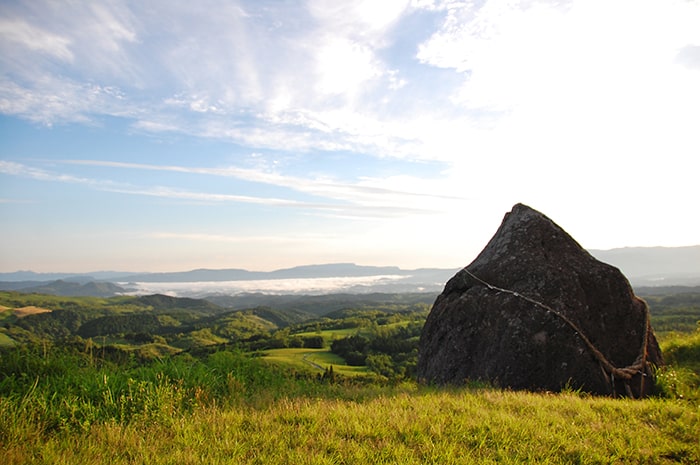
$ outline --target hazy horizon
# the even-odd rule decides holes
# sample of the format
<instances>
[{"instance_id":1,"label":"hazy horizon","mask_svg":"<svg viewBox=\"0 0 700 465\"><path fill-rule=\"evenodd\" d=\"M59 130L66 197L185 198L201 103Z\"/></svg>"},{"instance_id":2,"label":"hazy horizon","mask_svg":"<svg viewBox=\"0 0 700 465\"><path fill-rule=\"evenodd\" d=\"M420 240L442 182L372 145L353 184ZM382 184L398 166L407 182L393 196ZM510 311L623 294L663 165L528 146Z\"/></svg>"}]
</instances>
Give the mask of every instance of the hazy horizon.
<instances>
[{"instance_id":1,"label":"hazy horizon","mask_svg":"<svg viewBox=\"0 0 700 465\"><path fill-rule=\"evenodd\" d=\"M213 0L207 3L80 1L68 3L4 1L0 29L0 272L93 272L101 270L152 272L236 268L266 271L316 263L349 263L407 268L462 268L482 250L513 205L522 202L544 213L587 249L700 245L700 219L697 215L698 124L700 109L700 3L671 0L605 2L601 0L456 2L449 0L390 0L375 2Z\"/></svg>"},{"instance_id":2,"label":"hazy horizon","mask_svg":"<svg viewBox=\"0 0 700 465\"><path fill-rule=\"evenodd\" d=\"M247 268L236 266L226 266L218 268L196 267L179 269L161 270L127 269L111 269L67 270L58 269L54 270L40 271L33 269L19 269L7 271L0 269L0 274L34 273L40 275L88 275L92 273L97 274L118 274L125 275L186 273L194 271L214 271L241 270L256 273L268 273L290 269L310 267L320 267L338 265L350 265L360 267L395 268L404 271L409 271L423 269L438 269L442 270L459 269L467 265L477 257L478 253L458 266L425 266L408 268L388 263L378 265L354 262L301 263L293 266L275 267L267 269ZM602 254L609 257L617 255L619 259L621 253L628 251L663 250L693 249L694 255L683 260L687 262L694 260L696 255L700 254L700 244L684 246L672 247L660 246L638 247L624 247L608 249L585 249L594 256ZM670 272L669 263L664 263L665 267L664 272ZM682 263L681 268L687 268L687 263ZM697 267L700 272L700 262Z\"/></svg>"}]
</instances>

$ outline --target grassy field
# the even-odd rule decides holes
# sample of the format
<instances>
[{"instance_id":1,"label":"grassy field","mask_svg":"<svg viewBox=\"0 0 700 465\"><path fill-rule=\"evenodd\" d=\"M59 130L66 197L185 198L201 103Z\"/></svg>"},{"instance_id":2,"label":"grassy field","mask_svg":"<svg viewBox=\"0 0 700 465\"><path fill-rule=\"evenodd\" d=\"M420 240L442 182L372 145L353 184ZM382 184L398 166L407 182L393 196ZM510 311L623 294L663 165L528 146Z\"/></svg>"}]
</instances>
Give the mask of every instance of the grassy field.
<instances>
[{"instance_id":1,"label":"grassy field","mask_svg":"<svg viewBox=\"0 0 700 465\"><path fill-rule=\"evenodd\" d=\"M319 336L323 337L324 341L328 344L337 339L348 337L355 335L361 335L365 336L371 334L374 329L380 328L384 330L388 330L400 327L406 327L410 322L408 321L396 322L379 325L375 328L365 327L356 327L337 329L328 329L295 333L293 334L294 336L305 337Z\"/></svg>"},{"instance_id":2,"label":"grassy field","mask_svg":"<svg viewBox=\"0 0 700 465\"><path fill-rule=\"evenodd\" d=\"M362 333L361 328L345 328L341 329L335 329L315 331L309 331L297 333L294 333L294 336L305 337L321 336L324 340L326 344L330 344L334 340L351 336Z\"/></svg>"},{"instance_id":3,"label":"grassy field","mask_svg":"<svg viewBox=\"0 0 700 465\"><path fill-rule=\"evenodd\" d=\"M19 350L1 353L3 377L0 381L0 456L3 464L281 464L486 464L491 463L612 464L651 464L700 463L700 396L696 378L683 380L683 364L665 371L666 397L635 400L594 397L568 391L560 394L516 392L482 387L436 388L405 382L397 386L381 385L364 379L339 377L335 382L307 375L288 366L291 355L314 357L314 364L329 362L323 350L297 349L283 355L281 364L235 352L215 352L203 358L180 355L136 366L104 364L86 354ZM680 365L693 358L698 347L695 335L678 336L665 347Z\"/></svg>"},{"instance_id":4,"label":"grassy field","mask_svg":"<svg viewBox=\"0 0 700 465\"><path fill-rule=\"evenodd\" d=\"M282 349L273 349L265 351L262 360L271 363L275 363L314 373L322 374L332 366L335 373L345 376L367 375L368 371L366 366L359 367L346 365L344 360L327 349L293 348L286 348Z\"/></svg>"},{"instance_id":5,"label":"grassy field","mask_svg":"<svg viewBox=\"0 0 700 465\"><path fill-rule=\"evenodd\" d=\"M170 416L159 421L135 421L125 425L109 422L95 424L82 434L58 433L47 436L28 435L20 440L3 441L2 450L5 464L165 464L438 464L540 463L561 464L699 463L700 459L699 431L700 417L697 406L682 402L663 400L638 401L584 397L573 394L550 395L490 390L433 390L412 385L389 391L364 395L361 399L294 397L281 399L256 406L244 405L226 408L197 408L191 414Z\"/></svg>"},{"instance_id":6,"label":"grassy field","mask_svg":"<svg viewBox=\"0 0 700 465\"><path fill-rule=\"evenodd\" d=\"M15 344L13 340L3 332L1 330L0 332L0 347L10 347L14 345Z\"/></svg>"}]
</instances>

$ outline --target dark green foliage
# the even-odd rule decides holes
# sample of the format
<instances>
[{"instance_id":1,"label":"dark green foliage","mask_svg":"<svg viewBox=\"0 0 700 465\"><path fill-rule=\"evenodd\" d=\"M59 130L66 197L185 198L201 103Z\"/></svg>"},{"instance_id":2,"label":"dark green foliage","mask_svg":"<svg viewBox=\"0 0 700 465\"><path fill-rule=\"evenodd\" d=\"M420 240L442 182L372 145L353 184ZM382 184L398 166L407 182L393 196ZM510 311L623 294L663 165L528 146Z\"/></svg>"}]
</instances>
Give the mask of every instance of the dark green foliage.
<instances>
[{"instance_id":1,"label":"dark green foliage","mask_svg":"<svg viewBox=\"0 0 700 465\"><path fill-rule=\"evenodd\" d=\"M129 333L124 335L124 339L137 343L141 344L146 343L151 343L155 342L154 336L148 333L144 332L140 332L136 333Z\"/></svg>"},{"instance_id":2,"label":"dark green foliage","mask_svg":"<svg viewBox=\"0 0 700 465\"><path fill-rule=\"evenodd\" d=\"M119 315L111 315L89 320L79 327L77 334L82 337L93 337L107 335L113 335L127 333L144 332L157 333L162 325L155 314L139 313L137 314Z\"/></svg>"},{"instance_id":3,"label":"dark green foliage","mask_svg":"<svg viewBox=\"0 0 700 465\"><path fill-rule=\"evenodd\" d=\"M144 296L134 297L133 302L144 307L150 307L156 310L166 310L170 312L174 310L186 310L203 314L211 315L223 312L225 309L217 305L206 300L199 299L175 297L158 294Z\"/></svg>"},{"instance_id":4,"label":"dark green foliage","mask_svg":"<svg viewBox=\"0 0 700 465\"><path fill-rule=\"evenodd\" d=\"M132 343L149 343L155 340L147 337L134 338L133 334L144 333L166 337L172 344L183 338L188 342L179 345L189 347L193 343L190 333L207 329L216 337L224 337L233 341L245 338L259 332L265 333L276 328L274 323L239 312L231 312L204 300L172 297L160 295L134 297L126 296L107 298L85 297L60 297L47 295L0 292L0 304L12 308L34 306L52 310L51 312L31 315L21 318L14 317L11 311L2 312L4 316L5 333L20 343L36 342L37 338L59 339L73 336L110 338Z\"/></svg>"},{"instance_id":5,"label":"dark green foliage","mask_svg":"<svg viewBox=\"0 0 700 465\"><path fill-rule=\"evenodd\" d=\"M250 309L249 311L263 319L269 321L277 326L277 327L282 328L308 320L316 317L314 315L294 309L290 309L282 311L266 306L261 306Z\"/></svg>"},{"instance_id":6,"label":"dark green foliage","mask_svg":"<svg viewBox=\"0 0 700 465\"><path fill-rule=\"evenodd\" d=\"M357 335L333 341L331 345L331 351L344 359L348 365L355 366L360 366L365 365L365 361L367 356L367 351L369 344L369 340L362 336Z\"/></svg>"},{"instance_id":7,"label":"dark green foliage","mask_svg":"<svg viewBox=\"0 0 700 465\"><path fill-rule=\"evenodd\" d=\"M87 318L76 311L68 310L57 310L52 312L29 315L21 319L17 320L16 325L38 335L55 338L66 337L77 332L78 329Z\"/></svg>"},{"instance_id":8,"label":"dark green foliage","mask_svg":"<svg viewBox=\"0 0 700 465\"><path fill-rule=\"evenodd\" d=\"M332 352L344 358L349 365L365 365L374 372L390 379L406 379L414 377L417 355L419 338L423 322L417 321L403 325L386 327L382 326L373 327L367 336L356 335L346 338L333 341L331 348Z\"/></svg>"},{"instance_id":9,"label":"dark green foliage","mask_svg":"<svg viewBox=\"0 0 700 465\"><path fill-rule=\"evenodd\" d=\"M302 347L307 348L319 348L319 349L324 347L324 340L322 336L310 336L302 338Z\"/></svg>"},{"instance_id":10,"label":"dark green foliage","mask_svg":"<svg viewBox=\"0 0 700 465\"><path fill-rule=\"evenodd\" d=\"M697 288L686 288L677 286L668 288L645 288L642 296L649 305L652 318L652 325L656 333L671 331L691 332L695 331L700 321L700 293Z\"/></svg>"},{"instance_id":11,"label":"dark green foliage","mask_svg":"<svg viewBox=\"0 0 700 465\"><path fill-rule=\"evenodd\" d=\"M404 310L408 307L416 304L430 306L435 301L436 293L402 293L398 294L382 293L371 293L369 294L335 294L311 296L305 295L281 295L247 294L232 296L212 296L207 299L223 307L234 308L247 308L268 307L282 311L287 314L293 314L299 323L348 309L377 309L381 307L389 308L394 307L396 311Z\"/></svg>"}]
</instances>

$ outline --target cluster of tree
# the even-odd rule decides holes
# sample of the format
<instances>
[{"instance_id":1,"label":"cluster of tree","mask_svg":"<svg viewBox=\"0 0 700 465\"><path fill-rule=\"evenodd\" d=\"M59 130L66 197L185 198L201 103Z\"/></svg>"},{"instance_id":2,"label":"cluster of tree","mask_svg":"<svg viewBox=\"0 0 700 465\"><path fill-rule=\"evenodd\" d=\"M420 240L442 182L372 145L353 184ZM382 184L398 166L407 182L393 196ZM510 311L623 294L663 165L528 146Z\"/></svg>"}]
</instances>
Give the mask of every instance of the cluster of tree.
<instances>
[{"instance_id":1,"label":"cluster of tree","mask_svg":"<svg viewBox=\"0 0 700 465\"><path fill-rule=\"evenodd\" d=\"M400 325L388 327L381 327L376 331L367 335L358 334L333 341L331 345L331 351L344 359L348 365L360 366L365 365L371 370L390 379L401 378L408 378L414 376L420 334L422 329L422 322L412 322L406 325Z\"/></svg>"},{"instance_id":2,"label":"cluster of tree","mask_svg":"<svg viewBox=\"0 0 700 465\"><path fill-rule=\"evenodd\" d=\"M16 321L15 325L37 336L52 338L60 338L69 336L76 333L82 325L88 319L83 313L72 310L59 310L51 312L29 315Z\"/></svg>"},{"instance_id":3,"label":"cluster of tree","mask_svg":"<svg viewBox=\"0 0 700 465\"><path fill-rule=\"evenodd\" d=\"M308 336L290 335L288 330L282 330L271 334L256 334L241 341L237 341L236 345L240 348L251 351L255 351L271 349L290 348L310 348L319 349L324 347L325 342L322 336L318 335Z\"/></svg>"},{"instance_id":4,"label":"cluster of tree","mask_svg":"<svg viewBox=\"0 0 700 465\"><path fill-rule=\"evenodd\" d=\"M110 315L90 320L81 325L77 332L80 337L91 337L138 332L143 333L157 333L161 326L160 322L157 316L151 313L134 313L136 314L118 315Z\"/></svg>"},{"instance_id":5,"label":"cluster of tree","mask_svg":"<svg viewBox=\"0 0 700 465\"><path fill-rule=\"evenodd\" d=\"M678 287L644 288L643 292L639 294L646 300L649 305L652 319L652 326L657 333L674 331L687 332L693 332L700 329L700 287L683 288Z\"/></svg>"}]
</instances>

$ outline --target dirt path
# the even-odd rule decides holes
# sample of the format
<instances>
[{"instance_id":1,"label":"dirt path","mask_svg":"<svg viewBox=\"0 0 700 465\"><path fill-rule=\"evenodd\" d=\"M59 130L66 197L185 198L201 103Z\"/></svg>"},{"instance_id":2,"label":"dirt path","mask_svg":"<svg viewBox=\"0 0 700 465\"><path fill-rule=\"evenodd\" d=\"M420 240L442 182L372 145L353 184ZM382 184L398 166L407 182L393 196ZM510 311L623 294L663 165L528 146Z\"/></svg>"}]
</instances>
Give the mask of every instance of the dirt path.
<instances>
[{"instance_id":1,"label":"dirt path","mask_svg":"<svg viewBox=\"0 0 700 465\"><path fill-rule=\"evenodd\" d=\"M322 371L325 371L325 367L324 367L313 361L307 359L308 356L313 354L313 352L308 352L303 355L302 360L306 363Z\"/></svg>"}]
</instances>

